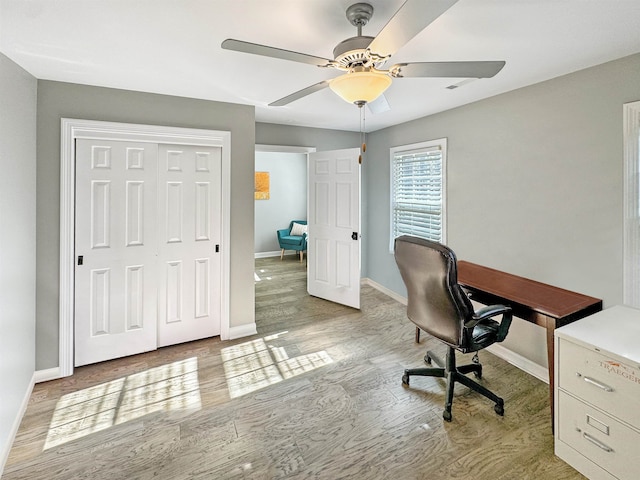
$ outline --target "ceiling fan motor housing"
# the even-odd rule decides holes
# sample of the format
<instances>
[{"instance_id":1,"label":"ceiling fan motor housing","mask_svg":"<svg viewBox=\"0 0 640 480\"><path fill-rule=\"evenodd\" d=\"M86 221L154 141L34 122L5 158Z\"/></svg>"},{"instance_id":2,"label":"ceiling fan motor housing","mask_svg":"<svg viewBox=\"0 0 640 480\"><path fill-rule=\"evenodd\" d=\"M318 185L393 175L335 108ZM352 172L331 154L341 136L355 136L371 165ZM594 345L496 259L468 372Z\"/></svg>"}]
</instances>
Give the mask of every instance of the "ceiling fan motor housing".
<instances>
[{"instance_id":1,"label":"ceiling fan motor housing","mask_svg":"<svg viewBox=\"0 0 640 480\"><path fill-rule=\"evenodd\" d=\"M334 58L339 65L348 69L358 66L362 66L370 62L370 58L367 52L367 48L374 39L374 37L366 36L356 36L347 39L339 43L333 50Z\"/></svg>"}]
</instances>

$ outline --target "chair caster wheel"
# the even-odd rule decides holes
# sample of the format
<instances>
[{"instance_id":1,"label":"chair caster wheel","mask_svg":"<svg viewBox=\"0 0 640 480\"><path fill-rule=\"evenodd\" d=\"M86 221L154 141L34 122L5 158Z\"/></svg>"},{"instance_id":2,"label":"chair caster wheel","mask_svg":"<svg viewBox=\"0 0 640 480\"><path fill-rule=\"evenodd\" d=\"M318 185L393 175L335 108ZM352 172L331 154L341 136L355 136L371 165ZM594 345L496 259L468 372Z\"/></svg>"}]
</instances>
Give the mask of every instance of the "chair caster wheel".
<instances>
[{"instance_id":1,"label":"chair caster wheel","mask_svg":"<svg viewBox=\"0 0 640 480\"><path fill-rule=\"evenodd\" d=\"M476 378L480 380L482 377L482 372L480 369L479 371L475 371L474 374Z\"/></svg>"},{"instance_id":2,"label":"chair caster wheel","mask_svg":"<svg viewBox=\"0 0 640 480\"><path fill-rule=\"evenodd\" d=\"M432 364L432 360L430 356L427 354L426 356L425 354L424 360L426 364L430 365Z\"/></svg>"},{"instance_id":3,"label":"chair caster wheel","mask_svg":"<svg viewBox=\"0 0 640 480\"><path fill-rule=\"evenodd\" d=\"M504 406L501 404L496 404L494 407L494 409L495 413L501 416L504 416Z\"/></svg>"},{"instance_id":4,"label":"chair caster wheel","mask_svg":"<svg viewBox=\"0 0 640 480\"><path fill-rule=\"evenodd\" d=\"M402 377L402 384L408 386L409 384L409 376L408 374L404 374Z\"/></svg>"},{"instance_id":5,"label":"chair caster wheel","mask_svg":"<svg viewBox=\"0 0 640 480\"><path fill-rule=\"evenodd\" d=\"M448 422L451 422L452 420L452 415L450 411L445 410L444 412L443 410L443 419Z\"/></svg>"}]
</instances>

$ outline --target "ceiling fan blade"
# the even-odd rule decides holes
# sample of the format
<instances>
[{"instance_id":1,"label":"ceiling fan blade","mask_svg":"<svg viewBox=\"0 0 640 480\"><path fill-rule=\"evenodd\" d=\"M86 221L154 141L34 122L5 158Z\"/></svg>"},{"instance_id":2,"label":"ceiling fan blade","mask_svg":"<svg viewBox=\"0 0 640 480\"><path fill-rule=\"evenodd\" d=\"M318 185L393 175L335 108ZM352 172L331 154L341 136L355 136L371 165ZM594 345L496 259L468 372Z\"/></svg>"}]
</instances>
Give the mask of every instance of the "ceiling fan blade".
<instances>
[{"instance_id":1,"label":"ceiling fan blade","mask_svg":"<svg viewBox=\"0 0 640 480\"><path fill-rule=\"evenodd\" d=\"M459 62L433 62L401 63L390 67L393 77L440 77L463 78L489 78L495 76L504 66L506 62L502 61L463 61Z\"/></svg>"},{"instance_id":2,"label":"ceiling fan blade","mask_svg":"<svg viewBox=\"0 0 640 480\"><path fill-rule=\"evenodd\" d=\"M312 85L294 93L280 99L269 104L269 106L283 106L302 98L306 96L321 90L329 86L330 80L325 80L313 85Z\"/></svg>"},{"instance_id":3,"label":"ceiling fan blade","mask_svg":"<svg viewBox=\"0 0 640 480\"><path fill-rule=\"evenodd\" d=\"M281 59L324 67L331 66L333 62L331 60L301 53L253 43L232 39L225 39L220 46L224 49L253 54Z\"/></svg>"},{"instance_id":4,"label":"ceiling fan blade","mask_svg":"<svg viewBox=\"0 0 640 480\"><path fill-rule=\"evenodd\" d=\"M392 55L457 2L459 0L407 0L395 14L371 43L368 48L373 54L385 57Z\"/></svg>"}]
</instances>

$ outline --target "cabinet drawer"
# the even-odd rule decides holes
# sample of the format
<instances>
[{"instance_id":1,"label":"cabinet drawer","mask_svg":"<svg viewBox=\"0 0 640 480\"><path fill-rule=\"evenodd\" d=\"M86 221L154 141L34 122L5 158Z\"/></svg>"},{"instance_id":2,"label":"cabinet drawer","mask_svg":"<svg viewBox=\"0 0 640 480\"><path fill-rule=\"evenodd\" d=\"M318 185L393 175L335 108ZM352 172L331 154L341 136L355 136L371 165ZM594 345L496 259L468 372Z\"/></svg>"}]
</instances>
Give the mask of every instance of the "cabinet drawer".
<instances>
[{"instance_id":1,"label":"cabinet drawer","mask_svg":"<svg viewBox=\"0 0 640 480\"><path fill-rule=\"evenodd\" d=\"M637 479L640 466L640 457L638 453L638 446L640 442L640 433L560 390L559 395L559 423L556 427L558 439L577 451L616 477L622 480L631 479Z\"/></svg>"},{"instance_id":2,"label":"cabinet drawer","mask_svg":"<svg viewBox=\"0 0 640 480\"><path fill-rule=\"evenodd\" d=\"M591 404L634 426L640 426L640 369L636 366L630 366L596 351L576 344L561 338L558 344L559 356L558 386Z\"/></svg>"}]
</instances>

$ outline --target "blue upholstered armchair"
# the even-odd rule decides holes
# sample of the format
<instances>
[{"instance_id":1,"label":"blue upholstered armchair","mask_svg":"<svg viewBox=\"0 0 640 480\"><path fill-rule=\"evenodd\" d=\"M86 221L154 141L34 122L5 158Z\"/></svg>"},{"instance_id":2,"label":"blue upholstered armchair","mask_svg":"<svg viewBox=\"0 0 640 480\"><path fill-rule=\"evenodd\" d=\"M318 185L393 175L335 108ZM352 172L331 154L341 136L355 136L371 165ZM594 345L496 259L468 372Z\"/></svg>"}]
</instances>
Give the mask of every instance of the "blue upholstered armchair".
<instances>
[{"instance_id":1,"label":"blue upholstered armchair","mask_svg":"<svg viewBox=\"0 0 640 480\"><path fill-rule=\"evenodd\" d=\"M307 248L307 220L294 220L290 222L289 228L285 229L277 230L277 236L281 251L281 261L286 250L293 250L299 252L301 263L303 260L304 252Z\"/></svg>"}]
</instances>

